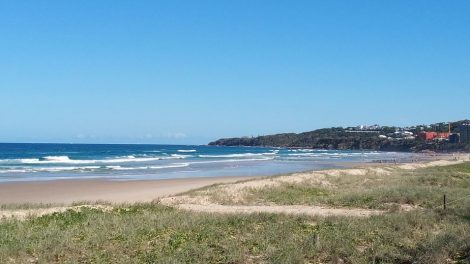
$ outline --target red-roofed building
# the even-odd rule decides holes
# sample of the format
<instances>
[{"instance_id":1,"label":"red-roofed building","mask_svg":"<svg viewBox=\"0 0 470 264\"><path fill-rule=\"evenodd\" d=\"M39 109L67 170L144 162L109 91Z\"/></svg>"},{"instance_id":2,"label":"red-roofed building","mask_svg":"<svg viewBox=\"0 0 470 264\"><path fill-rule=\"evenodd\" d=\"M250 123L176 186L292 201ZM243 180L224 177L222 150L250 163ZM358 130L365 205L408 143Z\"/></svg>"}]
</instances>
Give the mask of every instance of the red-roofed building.
<instances>
[{"instance_id":1,"label":"red-roofed building","mask_svg":"<svg viewBox=\"0 0 470 264\"><path fill-rule=\"evenodd\" d=\"M437 133L435 132L421 132L418 136L424 140L429 141L433 140L437 137Z\"/></svg>"},{"instance_id":2,"label":"red-roofed building","mask_svg":"<svg viewBox=\"0 0 470 264\"><path fill-rule=\"evenodd\" d=\"M449 139L450 133L446 132L444 133L437 133L437 138L442 139Z\"/></svg>"},{"instance_id":3,"label":"red-roofed building","mask_svg":"<svg viewBox=\"0 0 470 264\"><path fill-rule=\"evenodd\" d=\"M419 135L419 137L427 141L430 141L436 139L449 139L450 133L444 132L445 133L429 132L421 132Z\"/></svg>"}]
</instances>

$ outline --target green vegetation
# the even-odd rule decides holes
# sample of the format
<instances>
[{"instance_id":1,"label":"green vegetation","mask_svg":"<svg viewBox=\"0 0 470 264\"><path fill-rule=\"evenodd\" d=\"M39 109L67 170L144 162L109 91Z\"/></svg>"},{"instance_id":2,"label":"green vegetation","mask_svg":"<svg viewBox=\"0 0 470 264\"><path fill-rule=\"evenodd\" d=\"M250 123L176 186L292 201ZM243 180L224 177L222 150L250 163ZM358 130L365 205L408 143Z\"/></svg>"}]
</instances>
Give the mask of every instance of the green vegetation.
<instances>
[{"instance_id":1,"label":"green vegetation","mask_svg":"<svg viewBox=\"0 0 470 264\"><path fill-rule=\"evenodd\" d=\"M385 126L371 131L355 131L355 128L346 128L340 127L326 128L297 134L293 133L288 133L272 135L253 137L230 138L220 139L209 143L209 145L236 146L255 146L278 147L306 148L325 149L356 150L368 149L371 150L394 151L420 151L424 150L441 151L470 151L470 144L454 143L450 143L447 141L432 141L428 142L418 138L413 139L401 138L394 138L393 132L402 129L398 127L389 127ZM440 123L427 126L415 126L406 130L416 135L423 131L427 131L448 132L448 127L447 123ZM458 133L459 129L458 125L469 121L467 120L453 122L452 132ZM378 137L381 135L388 135L392 137L386 138Z\"/></svg>"},{"instance_id":2,"label":"green vegetation","mask_svg":"<svg viewBox=\"0 0 470 264\"><path fill-rule=\"evenodd\" d=\"M183 212L153 204L148 204L116 209L110 212L89 209L78 212L70 211L25 221L5 220L0 224L0 263L23 263L27 262L48 263L80 262L87 263L274 263L332 262L361 263L445 263L449 259L464 263L470 262L470 211L450 212L444 214L437 211L417 211L405 213L395 213L363 219L349 218L312 218L262 214L243 216L212 215Z\"/></svg>"},{"instance_id":3,"label":"green vegetation","mask_svg":"<svg viewBox=\"0 0 470 264\"><path fill-rule=\"evenodd\" d=\"M326 199L331 193L326 189L312 186L308 186L289 184L283 184L283 185L273 188L254 189L247 193L243 200L243 203L269 203L289 205L308 204L318 204L322 200Z\"/></svg>"},{"instance_id":4,"label":"green vegetation","mask_svg":"<svg viewBox=\"0 0 470 264\"><path fill-rule=\"evenodd\" d=\"M411 211L391 210L387 213L367 218L339 217L311 217L265 214L239 215L224 215L186 212L153 203L117 206L108 212L84 207L80 212L72 210L22 221L11 219L0 220L0 263L470 263L470 198L457 201L456 198L470 195L470 163L460 165L422 169L411 172L396 170L388 174L373 172L363 175L331 176L327 178L331 185L322 186L311 184L288 184L273 188L249 192L246 198L253 202L265 202L281 204L323 204L372 208L387 208L387 203L410 204L420 207ZM449 208L445 211L439 208L442 193L449 194ZM216 185L203 190L207 192L220 186Z\"/></svg>"},{"instance_id":5,"label":"green vegetation","mask_svg":"<svg viewBox=\"0 0 470 264\"><path fill-rule=\"evenodd\" d=\"M267 204L272 203L290 205L294 204L317 205L323 205L345 207L383 209L391 209L403 204L430 209L442 205L443 195L446 194L449 202L464 197L470 196L470 162L458 165L442 167L434 167L412 171L406 170L391 169L385 173L371 169L366 175L348 175L343 177L329 176L324 180L328 182L327 188L306 182L298 184L284 184L280 186L257 189L250 189L238 203L249 204ZM465 203L458 203L453 206L461 207Z\"/></svg>"}]
</instances>

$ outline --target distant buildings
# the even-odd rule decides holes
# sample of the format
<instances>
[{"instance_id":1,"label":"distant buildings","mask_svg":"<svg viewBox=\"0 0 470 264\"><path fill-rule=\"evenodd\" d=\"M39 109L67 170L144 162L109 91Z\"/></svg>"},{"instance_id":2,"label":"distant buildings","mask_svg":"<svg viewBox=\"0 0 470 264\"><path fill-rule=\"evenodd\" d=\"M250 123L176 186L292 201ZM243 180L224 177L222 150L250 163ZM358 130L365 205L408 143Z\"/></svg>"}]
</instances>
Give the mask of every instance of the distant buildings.
<instances>
[{"instance_id":1,"label":"distant buildings","mask_svg":"<svg viewBox=\"0 0 470 264\"><path fill-rule=\"evenodd\" d=\"M396 128L395 131L396 132L388 133L385 135L382 134L378 136L382 139L395 140L413 140L416 138L414 133L410 131L407 131L402 128Z\"/></svg>"},{"instance_id":2,"label":"distant buildings","mask_svg":"<svg viewBox=\"0 0 470 264\"><path fill-rule=\"evenodd\" d=\"M437 139L449 139L449 137L451 134L446 132L442 133L434 132L421 132L418 136L424 140L429 141Z\"/></svg>"},{"instance_id":3,"label":"distant buildings","mask_svg":"<svg viewBox=\"0 0 470 264\"><path fill-rule=\"evenodd\" d=\"M459 127L460 133L460 142L463 143L470 143L470 124L468 123L464 123Z\"/></svg>"},{"instance_id":4,"label":"distant buildings","mask_svg":"<svg viewBox=\"0 0 470 264\"><path fill-rule=\"evenodd\" d=\"M345 132L358 133L377 133L379 139L386 139L391 141L410 140L420 139L426 141L445 141L451 143L459 143L470 144L470 122L466 121L459 127L458 131L452 132L452 123L439 123L431 125L424 125L404 127L382 127L378 125L362 125L354 127L349 127L345 129ZM457 124L453 127L456 128Z\"/></svg>"},{"instance_id":5,"label":"distant buildings","mask_svg":"<svg viewBox=\"0 0 470 264\"><path fill-rule=\"evenodd\" d=\"M432 132L423 132L419 133L419 138L420 138L427 141L438 140L447 140L451 143L462 143L469 144L470 142L470 123L465 123L459 126L459 132L461 133L452 133L448 132L442 133L436 132L430 131ZM449 132L450 130L450 125L449 127Z\"/></svg>"},{"instance_id":6,"label":"distant buildings","mask_svg":"<svg viewBox=\"0 0 470 264\"><path fill-rule=\"evenodd\" d=\"M379 130L381 128L380 125L375 124L373 125L363 125L357 126L356 125L355 130L363 131L368 130Z\"/></svg>"},{"instance_id":7,"label":"distant buildings","mask_svg":"<svg viewBox=\"0 0 470 264\"><path fill-rule=\"evenodd\" d=\"M419 135L420 138L424 140L429 141L434 140L437 136L437 132L421 132Z\"/></svg>"},{"instance_id":8,"label":"distant buildings","mask_svg":"<svg viewBox=\"0 0 470 264\"><path fill-rule=\"evenodd\" d=\"M443 133L437 133L437 138L440 139L449 139L449 137L451 133L445 132Z\"/></svg>"}]
</instances>

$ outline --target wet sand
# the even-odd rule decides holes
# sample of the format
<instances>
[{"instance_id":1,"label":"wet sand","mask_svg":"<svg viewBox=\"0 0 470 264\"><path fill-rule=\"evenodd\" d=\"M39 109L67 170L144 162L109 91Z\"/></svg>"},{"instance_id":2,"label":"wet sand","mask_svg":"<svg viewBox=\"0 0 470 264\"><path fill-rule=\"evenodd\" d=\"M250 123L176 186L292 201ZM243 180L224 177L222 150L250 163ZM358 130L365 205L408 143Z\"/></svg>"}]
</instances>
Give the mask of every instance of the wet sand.
<instances>
[{"instance_id":1,"label":"wet sand","mask_svg":"<svg viewBox=\"0 0 470 264\"><path fill-rule=\"evenodd\" d=\"M67 205L79 201L105 201L113 203L124 203L147 202L163 197L176 194L216 183L225 183L248 179L253 177L209 177L205 178L173 179L130 181L88 180L68 180L24 182L0 183L0 204L19 204L32 203L62 204Z\"/></svg>"},{"instance_id":2,"label":"wet sand","mask_svg":"<svg viewBox=\"0 0 470 264\"><path fill-rule=\"evenodd\" d=\"M207 177L178 179L144 180L116 181L100 179L88 180L65 180L43 181L0 183L0 204L56 204L69 205L74 202L80 202L85 201L89 202L102 201L114 203L124 203L147 202L160 198L174 195L194 189L217 183L229 183L258 177ZM436 154L434 155L423 155L414 160L402 161L397 163L409 166L415 165L420 166L425 162L444 160L445 161L470 160L470 154ZM372 163L340 163L342 168L375 167L387 166L387 163Z\"/></svg>"}]
</instances>

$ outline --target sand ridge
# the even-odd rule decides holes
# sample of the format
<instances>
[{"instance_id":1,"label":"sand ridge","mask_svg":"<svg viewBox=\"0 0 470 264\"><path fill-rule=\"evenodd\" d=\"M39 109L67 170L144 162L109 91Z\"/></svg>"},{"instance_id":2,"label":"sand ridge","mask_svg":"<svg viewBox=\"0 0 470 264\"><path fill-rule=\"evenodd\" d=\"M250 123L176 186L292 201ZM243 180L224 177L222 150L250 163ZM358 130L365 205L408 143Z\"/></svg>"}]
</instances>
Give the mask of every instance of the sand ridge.
<instances>
[{"instance_id":1,"label":"sand ridge","mask_svg":"<svg viewBox=\"0 0 470 264\"><path fill-rule=\"evenodd\" d=\"M385 213L383 211L378 210L356 209L334 208L315 206L291 205L293 206L268 205L240 206L238 205L232 206L216 204L202 205L204 204L179 204L175 206L180 209L198 212L213 213L239 214L266 213L284 214L293 215L322 216L340 216L363 217Z\"/></svg>"},{"instance_id":2,"label":"sand ridge","mask_svg":"<svg viewBox=\"0 0 470 264\"><path fill-rule=\"evenodd\" d=\"M343 169L334 169L304 173L296 173L289 175L260 179L253 179L237 183L221 184L205 190L197 191L194 196L186 195L173 196L162 198L159 202L165 205L175 207L180 209L198 212L215 213L278 213L298 215L321 216L352 216L361 217L381 214L385 212L380 210L371 210L355 208L332 208L320 206L286 205L226 205L214 203L208 194L212 192L222 193L232 201L239 201L243 199L245 193L251 189L258 189L277 186L287 183L296 183L313 182L321 186L330 185L326 177L337 177L349 175L365 175L370 172L385 175L391 174L391 171L396 169L407 170L413 170L421 168L440 166L445 166L459 164L470 159L470 155L464 155L457 158L452 158L452 160L441 160L398 165L380 166L381 167L372 166L363 168ZM417 209L412 206L401 205L400 209L406 211Z\"/></svg>"}]
</instances>

